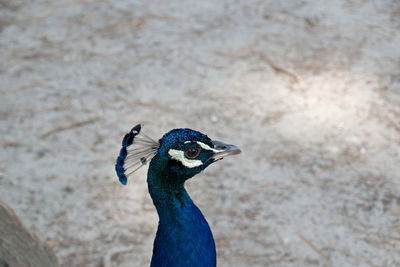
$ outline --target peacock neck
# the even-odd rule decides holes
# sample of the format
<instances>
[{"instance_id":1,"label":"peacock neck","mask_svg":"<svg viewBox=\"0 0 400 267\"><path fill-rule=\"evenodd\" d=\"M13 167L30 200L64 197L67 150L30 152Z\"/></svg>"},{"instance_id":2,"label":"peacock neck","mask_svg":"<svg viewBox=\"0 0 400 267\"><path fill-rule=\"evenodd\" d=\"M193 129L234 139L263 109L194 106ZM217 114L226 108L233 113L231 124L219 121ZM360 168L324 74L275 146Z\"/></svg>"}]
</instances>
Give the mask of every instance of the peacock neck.
<instances>
[{"instance_id":1,"label":"peacock neck","mask_svg":"<svg viewBox=\"0 0 400 267\"><path fill-rule=\"evenodd\" d=\"M161 172L158 164L150 164L147 181L150 194L159 216L159 223L153 249L153 255L151 263L151 267L166 266L172 266L176 267L183 266L204 266L211 267L216 266L216 253L214 240L208 224L200 210L194 204L190 198L184 187L184 182L178 183L172 183L168 181L179 179L172 179L166 174Z\"/></svg>"},{"instance_id":2,"label":"peacock neck","mask_svg":"<svg viewBox=\"0 0 400 267\"><path fill-rule=\"evenodd\" d=\"M188 194L184 187L184 182L176 183L172 183L168 181L175 180L174 177L169 177L164 173L160 172L159 169L150 167L148 174L148 189L158 213L160 221L176 218L180 213L185 212L193 208L194 204Z\"/></svg>"}]
</instances>

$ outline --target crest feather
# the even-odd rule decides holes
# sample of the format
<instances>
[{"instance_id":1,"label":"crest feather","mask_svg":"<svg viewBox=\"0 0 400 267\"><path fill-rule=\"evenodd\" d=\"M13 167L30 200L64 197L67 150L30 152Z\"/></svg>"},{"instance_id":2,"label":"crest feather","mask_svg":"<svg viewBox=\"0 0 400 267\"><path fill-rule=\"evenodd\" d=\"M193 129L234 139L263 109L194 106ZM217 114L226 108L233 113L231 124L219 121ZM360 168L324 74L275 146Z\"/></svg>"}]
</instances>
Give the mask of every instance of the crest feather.
<instances>
[{"instance_id":1,"label":"crest feather","mask_svg":"<svg viewBox=\"0 0 400 267\"><path fill-rule=\"evenodd\" d=\"M159 147L159 142L156 141L143 133L141 124L138 124L132 128L130 132L125 135L122 141L122 147L119 156L116 161L116 165L115 168L120 181L123 185L127 185L127 178L134 172L151 160L151 158L155 155L157 150Z\"/></svg>"}]
</instances>

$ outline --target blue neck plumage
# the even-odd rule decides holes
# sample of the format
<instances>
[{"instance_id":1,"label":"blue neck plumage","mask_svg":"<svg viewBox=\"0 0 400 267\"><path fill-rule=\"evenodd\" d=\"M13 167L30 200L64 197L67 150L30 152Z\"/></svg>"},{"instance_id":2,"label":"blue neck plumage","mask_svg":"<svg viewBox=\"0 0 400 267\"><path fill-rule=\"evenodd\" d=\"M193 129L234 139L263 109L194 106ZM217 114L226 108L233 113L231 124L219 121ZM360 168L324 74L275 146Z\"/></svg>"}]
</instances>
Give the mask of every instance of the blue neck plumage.
<instances>
[{"instance_id":1,"label":"blue neck plumage","mask_svg":"<svg viewBox=\"0 0 400 267\"><path fill-rule=\"evenodd\" d=\"M148 189L158 213L160 221L172 219L176 218L175 216L179 215L179 213L185 212L193 206L195 206L185 189L183 183L174 185L166 184L154 177L152 179L148 179Z\"/></svg>"},{"instance_id":2,"label":"blue neck plumage","mask_svg":"<svg viewBox=\"0 0 400 267\"><path fill-rule=\"evenodd\" d=\"M153 250L153 254L151 266L216 266L216 257L215 246L211 231L204 217L200 211L190 198L184 187L184 181L173 183L169 182L179 180L172 177L168 177L168 173L164 173L154 158L148 172L148 189L159 216L159 223Z\"/></svg>"},{"instance_id":3,"label":"blue neck plumage","mask_svg":"<svg viewBox=\"0 0 400 267\"><path fill-rule=\"evenodd\" d=\"M151 163L149 168L147 181L148 185L148 189L161 221L166 216L170 215L170 213L181 212L189 206L194 205L192 201L184 188L184 181L176 182L171 182L178 180L173 177L169 177L167 173L164 172L160 166L160 160L153 159Z\"/></svg>"}]
</instances>

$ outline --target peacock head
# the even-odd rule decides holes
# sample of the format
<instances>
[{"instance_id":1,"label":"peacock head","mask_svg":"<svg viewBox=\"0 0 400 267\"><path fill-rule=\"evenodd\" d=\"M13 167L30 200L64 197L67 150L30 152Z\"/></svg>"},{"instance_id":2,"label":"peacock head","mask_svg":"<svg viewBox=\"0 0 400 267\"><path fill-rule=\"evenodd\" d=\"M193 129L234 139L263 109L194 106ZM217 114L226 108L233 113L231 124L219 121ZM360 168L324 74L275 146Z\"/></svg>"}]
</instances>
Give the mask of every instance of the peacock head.
<instances>
[{"instance_id":1,"label":"peacock head","mask_svg":"<svg viewBox=\"0 0 400 267\"><path fill-rule=\"evenodd\" d=\"M189 129L174 129L165 134L158 142L150 138L141 131L141 125L136 125L124 138L120 155L117 160L116 169L119 179L122 184L126 184L128 176L151 160L150 168L153 168L172 183L181 183L192 177L203 170L211 164L227 156L241 153L240 149L233 145L211 140L207 135L197 131Z\"/></svg>"}]
</instances>

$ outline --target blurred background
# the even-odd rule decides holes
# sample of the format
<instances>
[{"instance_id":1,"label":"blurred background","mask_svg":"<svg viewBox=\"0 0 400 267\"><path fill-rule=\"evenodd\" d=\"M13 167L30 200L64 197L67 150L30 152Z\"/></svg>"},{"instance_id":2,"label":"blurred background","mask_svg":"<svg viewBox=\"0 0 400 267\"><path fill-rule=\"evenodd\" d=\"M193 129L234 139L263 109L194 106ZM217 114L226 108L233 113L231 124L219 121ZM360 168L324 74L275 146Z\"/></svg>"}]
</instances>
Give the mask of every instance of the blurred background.
<instances>
[{"instance_id":1,"label":"blurred background","mask_svg":"<svg viewBox=\"0 0 400 267\"><path fill-rule=\"evenodd\" d=\"M187 188L193 199L203 212L213 230L220 266L400 266L400 2L396 0L274 1L242 0L224 1L32 0L0 0L0 200L14 209L25 227L53 250L61 266L145 266L149 265L158 218L147 190L146 167L135 173L126 187L120 184L113 169L123 136L135 124L144 122L146 134L158 140L169 129L187 127L202 131L212 138L238 145L244 153L215 164L189 182Z\"/></svg>"}]
</instances>

